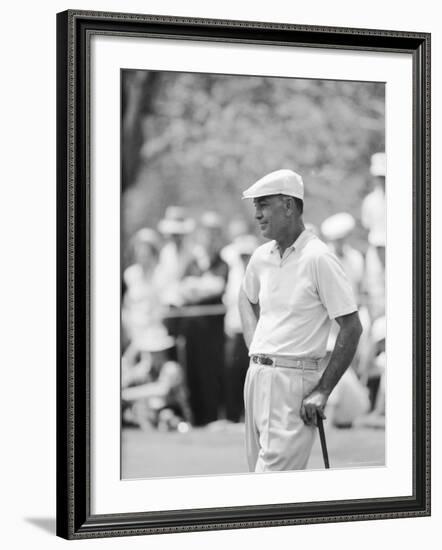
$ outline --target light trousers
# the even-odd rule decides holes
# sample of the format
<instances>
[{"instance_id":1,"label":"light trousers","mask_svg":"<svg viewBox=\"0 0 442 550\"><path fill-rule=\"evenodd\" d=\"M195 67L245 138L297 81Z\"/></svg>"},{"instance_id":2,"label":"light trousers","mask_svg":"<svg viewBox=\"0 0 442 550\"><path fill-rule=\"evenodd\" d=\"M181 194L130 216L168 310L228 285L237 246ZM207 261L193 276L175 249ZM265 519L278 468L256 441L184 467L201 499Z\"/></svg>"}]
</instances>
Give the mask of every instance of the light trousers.
<instances>
[{"instance_id":1,"label":"light trousers","mask_svg":"<svg viewBox=\"0 0 442 550\"><path fill-rule=\"evenodd\" d=\"M321 372L317 370L256 364L251 361L248 368L244 387L246 452L249 471L260 472L306 469L316 434L316 426L306 426L300 416L300 411L303 398L313 390L320 378Z\"/></svg>"}]
</instances>

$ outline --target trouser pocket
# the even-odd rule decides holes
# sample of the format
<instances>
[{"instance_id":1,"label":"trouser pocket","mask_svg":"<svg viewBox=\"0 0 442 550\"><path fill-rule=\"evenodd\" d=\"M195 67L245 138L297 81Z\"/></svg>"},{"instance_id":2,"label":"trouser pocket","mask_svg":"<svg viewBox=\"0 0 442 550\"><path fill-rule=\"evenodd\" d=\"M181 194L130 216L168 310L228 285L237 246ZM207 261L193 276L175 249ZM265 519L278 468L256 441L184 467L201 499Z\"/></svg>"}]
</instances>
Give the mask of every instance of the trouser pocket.
<instances>
[{"instance_id":1,"label":"trouser pocket","mask_svg":"<svg viewBox=\"0 0 442 550\"><path fill-rule=\"evenodd\" d=\"M303 397L311 393L318 383L321 377L321 372L317 371L310 370L304 370L302 373L302 391Z\"/></svg>"}]
</instances>

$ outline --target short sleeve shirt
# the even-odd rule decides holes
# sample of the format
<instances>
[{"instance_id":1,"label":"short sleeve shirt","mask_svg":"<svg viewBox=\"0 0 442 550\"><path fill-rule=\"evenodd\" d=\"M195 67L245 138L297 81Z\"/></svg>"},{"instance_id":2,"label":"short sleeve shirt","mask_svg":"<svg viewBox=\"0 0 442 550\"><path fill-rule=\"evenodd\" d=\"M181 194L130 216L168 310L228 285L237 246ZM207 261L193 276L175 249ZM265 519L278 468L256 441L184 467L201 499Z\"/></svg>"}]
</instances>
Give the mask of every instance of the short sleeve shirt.
<instances>
[{"instance_id":1,"label":"short sleeve shirt","mask_svg":"<svg viewBox=\"0 0 442 550\"><path fill-rule=\"evenodd\" d=\"M254 252L247 267L243 282L243 288L250 302L255 304L259 302L260 315L249 351L250 355L258 353L274 355L316 358L322 358L326 352L326 345L333 318L356 312L357 308L351 285L338 258L322 241L311 232L304 230L293 244L285 250L282 259L275 240L265 244Z\"/></svg>"}]
</instances>

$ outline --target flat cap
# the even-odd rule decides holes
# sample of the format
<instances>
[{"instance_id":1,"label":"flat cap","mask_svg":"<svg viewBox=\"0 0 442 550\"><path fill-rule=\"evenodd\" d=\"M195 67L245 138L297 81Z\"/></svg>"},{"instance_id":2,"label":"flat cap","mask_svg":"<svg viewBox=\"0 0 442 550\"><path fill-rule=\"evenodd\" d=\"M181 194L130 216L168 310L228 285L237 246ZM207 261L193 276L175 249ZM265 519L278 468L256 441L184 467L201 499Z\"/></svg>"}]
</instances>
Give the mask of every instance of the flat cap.
<instances>
[{"instance_id":1,"label":"flat cap","mask_svg":"<svg viewBox=\"0 0 442 550\"><path fill-rule=\"evenodd\" d=\"M288 169L281 169L270 173L260 179L250 187L243 192L242 199L251 199L265 196L282 194L295 197L303 200L304 196L304 186L301 176L293 171Z\"/></svg>"}]
</instances>

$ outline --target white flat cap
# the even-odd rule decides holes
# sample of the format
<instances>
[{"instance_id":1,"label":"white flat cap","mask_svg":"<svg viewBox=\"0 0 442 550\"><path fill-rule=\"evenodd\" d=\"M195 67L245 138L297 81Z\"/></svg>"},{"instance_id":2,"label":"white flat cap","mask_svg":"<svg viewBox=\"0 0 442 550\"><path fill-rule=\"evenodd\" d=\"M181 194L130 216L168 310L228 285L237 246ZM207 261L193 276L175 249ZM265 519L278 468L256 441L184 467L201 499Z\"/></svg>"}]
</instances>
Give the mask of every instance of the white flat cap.
<instances>
[{"instance_id":1,"label":"white flat cap","mask_svg":"<svg viewBox=\"0 0 442 550\"><path fill-rule=\"evenodd\" d=\"M386 176L386 157L385 152L379 152L374 154L373 154L371 158L371 162L370 171L373 176Z\"/></svg>"},{"instance_id":2,"label":"white flat cap","mask_svg":"<svg viewBox=\"0 0 442 550\"><path fill-rule=\"evenodd\" d=\"M331 216L326 219L321 225L321 231L325 238L329 240L334 240L342 238L346 236L354 229L355 225L355 220L352 215L348 213L343 212Z\"/></svg>"},{"instance_id":3,"label":"white flat cap","mask_svg":"<svg viewBox=\"0 0 442 550\"><path fill-rule=\"evenodd\" d=\"M242 199L251 199L264 196L275 195L281 194L295 197L303 200L304 196L304 186L301 176L293 171L288 169L281 169L270 173L259 180L243 192Z\"/></svg>"}]
</instances>

